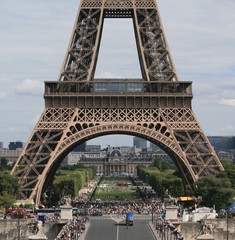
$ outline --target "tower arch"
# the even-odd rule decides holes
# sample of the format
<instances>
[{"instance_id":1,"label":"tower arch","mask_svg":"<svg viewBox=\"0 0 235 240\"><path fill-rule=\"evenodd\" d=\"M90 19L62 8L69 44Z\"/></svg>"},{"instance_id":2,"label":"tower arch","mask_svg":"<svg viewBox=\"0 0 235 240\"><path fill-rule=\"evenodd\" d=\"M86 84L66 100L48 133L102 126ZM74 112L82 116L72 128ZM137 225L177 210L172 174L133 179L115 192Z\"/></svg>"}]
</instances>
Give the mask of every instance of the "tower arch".
<instances>
[{"instance_id":1,"label":"tower arch","mask_svg":"<svg viewBox=\"0 0 235 240\"><path fill-rule=\"evenodd\" d=\"M164 135L159 131L154 130L148 127L131 124L125 124L121 123L117 124L113 123L108 124L93 126L77 132L65 139L55 151L43 173L42 172L43 177L41 177L37 188L35 192L36 195L30 197L35 199L38 204L41 199L42 191L43 193L46 187L47 178L50 177L50 178L54 175L60 164L64 158L75 146L93 138L101 136L116 134L122 134L136 136L140 137L152 142L161 147L164 151L170 155L181 173L184 183L190 188L192 188L192 182L196 181L198 177L195 173L192 168L184 157L178 146L176 145L174 140L168 134Z\"/></svg>"}]
</instances>

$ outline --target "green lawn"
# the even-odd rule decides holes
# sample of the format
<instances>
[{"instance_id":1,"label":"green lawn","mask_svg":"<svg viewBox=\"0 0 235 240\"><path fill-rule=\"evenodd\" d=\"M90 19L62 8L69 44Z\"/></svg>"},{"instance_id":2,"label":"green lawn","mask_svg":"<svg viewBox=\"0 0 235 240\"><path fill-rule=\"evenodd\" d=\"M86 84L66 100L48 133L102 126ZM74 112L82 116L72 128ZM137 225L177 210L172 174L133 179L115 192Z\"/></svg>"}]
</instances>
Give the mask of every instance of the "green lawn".
<instances>
[{"instance_id":1,"label":"green lawn","mask_svg":"<svg viewBox=\"0 0 235 240\"><path fill-rule=\"evenodd\" d=\"M126 201L135 199L140 199L140 196L138 191L136 187L132 185L126 186L117 186L118 183L128 183L132 184L129 178L104 178L101 182L99 186L98 186L94 196L93 199L99 199L102 201Z\"/></svg>"}]
</instances>

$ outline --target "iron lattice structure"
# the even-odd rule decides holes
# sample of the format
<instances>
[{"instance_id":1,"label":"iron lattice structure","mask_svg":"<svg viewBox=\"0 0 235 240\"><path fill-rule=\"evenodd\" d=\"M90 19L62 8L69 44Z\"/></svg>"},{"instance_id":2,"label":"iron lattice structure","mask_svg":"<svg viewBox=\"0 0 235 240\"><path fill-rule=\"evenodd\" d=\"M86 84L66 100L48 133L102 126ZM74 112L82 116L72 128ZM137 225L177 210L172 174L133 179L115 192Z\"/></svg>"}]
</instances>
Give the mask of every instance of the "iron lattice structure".
<instances>
[{"instance_id":1,"label":"iron lattice structure","mask_svg":"<svg viewBox=\"0 0 235 240\"><path fill-rule=\"evenodd\" d=\"M41 196L52 179L63 158L77 145L92 138L109 134L128 134L142 137L158 145L171 156L181 173L186 186L192 188L195 181L203 176L217 173L223 170L222 165L195 117L191 107L192 97L192 83L179 81L170 53L161 21L157 4L155 0L81 0L75 24L64 61L57 81L45 82L45 109L40 118L12 171L19 180L21 199L34 199L36 203L40 202ZM95 79L94 76L102 33L104 18L132 18L142 75L142 79Z\"/></svg>"}]
</instances>

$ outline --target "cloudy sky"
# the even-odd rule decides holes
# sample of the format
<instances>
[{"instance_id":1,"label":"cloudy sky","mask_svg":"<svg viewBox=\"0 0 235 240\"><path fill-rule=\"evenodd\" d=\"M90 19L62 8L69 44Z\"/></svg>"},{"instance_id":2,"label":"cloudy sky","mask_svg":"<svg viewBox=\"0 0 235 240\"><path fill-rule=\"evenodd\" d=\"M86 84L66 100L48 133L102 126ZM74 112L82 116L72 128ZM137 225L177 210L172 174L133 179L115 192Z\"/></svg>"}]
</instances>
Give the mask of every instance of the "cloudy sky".
<instances>
[{"instance_id":1,"label":"cloudy sky","mask_svg":"<svg viewBox=\"0 0 235 240\"><path fill-rule=\"evenodd\" d=\"M9 0L0 2L0 141L4 141L4 146L8 147L8 142L20 140L26 142L44 108L43 92L44 81L57 79L69 41L80 0ZM193 109L199 122L207 135L231 136L235 134L235 0L208 0L204 1L192 0L158 0L161 15L170 49L180 80L193 81ZM96 73L96 77L140 77L139 65L133 35L133 29L130 20L113 20L107 19L105 22L103 35ZM110 144L119 146L132 144L130 137L120 138L111 136L100 139L95 139L92 143ZM115 62L109 60L115 56Z\"/></svg>"}]
</instances>

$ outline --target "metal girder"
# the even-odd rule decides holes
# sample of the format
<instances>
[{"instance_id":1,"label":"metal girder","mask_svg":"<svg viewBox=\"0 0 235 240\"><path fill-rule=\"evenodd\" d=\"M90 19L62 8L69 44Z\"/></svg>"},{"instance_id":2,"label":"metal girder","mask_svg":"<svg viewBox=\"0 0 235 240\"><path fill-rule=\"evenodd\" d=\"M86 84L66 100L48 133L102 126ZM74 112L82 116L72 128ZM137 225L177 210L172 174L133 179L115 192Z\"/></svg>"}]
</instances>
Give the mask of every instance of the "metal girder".
<instances>
[{"instance_id":1,"label":"metal girder","mask_svg":"<svg viewBox=\"0 0 235 240\"><path fill-rule=\"evenodd\" d=\"M31 136L25 146L11 173L19 179L21 199L34 199L36 203L40 202L41 196L62 160L76 145L98 136L117 133L128 134L142 137L158 145L171 156L182 175L183 180L188 187L192 188L195 181L201 177L217 173L223 170L221 163L196 119L191 108L192 94L191 82L180 82L173 63L160 17L158 8L155 0L81 0L80 6L65 58L57 81L51 82L45 82L45 109ZM142 79L94 79L95 70L102 33L104 18L132 18L142 75Z\"/></svg>"},{"instance_id":2,"label":"metal girder","mask_svg":"<svg viewBox=\"0 0 235 240\"><path fill-rule=\"evenodd\" d=\"M97 136L113 133L120 133L136 135L147 139L161 146L167 152L171 155L176 157L177 162L183 170L182 174L185 181L189 186L200 177L210 174L214 174L223 169L220 162L215 154L206 137L201 130L191 110L191 109L124 109L46 109L39 122L36 129L27 145L28 146L24 151L15 166L14 175L18 177L21 185L21 197L26 198L40 198L37 194L38 191L42 191L43 185L53 165L62 160L61 156L65 153L72 149L75 144ZM43 124L51 123L52 118L55 129L49 128L45 129ZM63 126L65 119L67 120L67 127ZM62 117L57 117L59 112ZM60 129L57 128L61 125Z\"/></svg>"}]
</instances>

